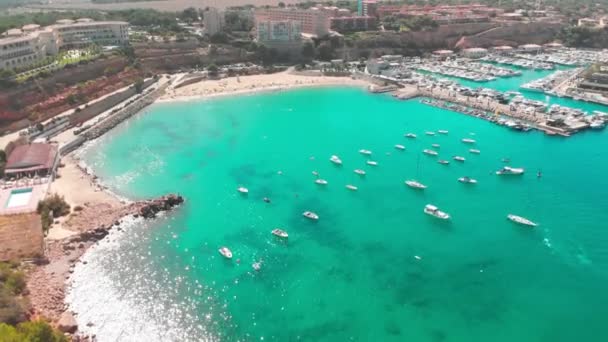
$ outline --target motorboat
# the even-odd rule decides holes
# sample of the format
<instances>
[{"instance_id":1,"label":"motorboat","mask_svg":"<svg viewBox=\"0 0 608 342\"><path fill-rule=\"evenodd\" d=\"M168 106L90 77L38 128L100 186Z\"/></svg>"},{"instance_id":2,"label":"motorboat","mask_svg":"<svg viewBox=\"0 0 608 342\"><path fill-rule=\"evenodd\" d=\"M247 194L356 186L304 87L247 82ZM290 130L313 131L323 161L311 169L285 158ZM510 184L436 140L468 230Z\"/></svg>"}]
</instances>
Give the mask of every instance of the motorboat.
<instances>
[{"instance_id":1,"label":"motorboat","mask_svg":"<svg viewBox=\"0 0 608 342\"><path fill-rule=\"evenodd\" d=\"M237 191L243 194L248 194L249 190L247 188L243 187L239 187L238 189L237 187Z\"/></svg>"},{"instance_id":2,"label":"motorboat","mask_svg":"<svg viewBox=\"0 0 608 342\"><path fill-rule=\"evenodd\" d=\"M434 148L440 148L440 144L432 144L431 146Z\"/></svg>"},{"instance_id":3,"label":"motorboat","mask_svg":"<svg viewBox=\"0 0 608 342\"><path fill-rule=\"evenodd\" d=\"M319 173L316 171L312 171L312 174L315 176L319 176Z\"/></svg>"},{"instance_id":4,"label":"motorboat","mask_svg":"<svg viewBox=\"0 0 608 342\"><path fill-rule=\"evenodd\" d=\"M446 213L442 211L440 211L437 207L433 205L427 204L424 209L424 212L427 214L443 220L447 220L451 217Z\"/></svg>"},{"instance_id":5,"label":"motorboat","mask_svg":"<svg viewBox=\"0 0 608 342\"><path fill-rule=\"evenodd\" d=\"M257 262L252 263L252 267L255 271L259 271L261 269L261 265L262 265L261 261Z\"/></svg>"},{"instance_id":6,"label":"motorboat","mask_svg":"<svg viewBox=\"0 0 608 342\"><path fill-rule=\"evenodd\" d=\"M426 135L433 136L435 135L435 132L430 131L426 131L428 132L425 132Z\"/></svg>"},{"instance_id":7,"label":"motorboat","mask_svg":"<svg viewBox=\"0 0 608 342\"><path fill-rule=\"evenodd\" d=\"M326 180L322 179L316 179L315 182L316 184L321 185L326 185L329 183Z\"/></svg>"},{"instance_id":8,"label":"motorboat","mask_svg":"<svg viewBox=\"0 0 608 342\"><path fill-rule=\"evenodd\" d=\"M232 259L232 255L233 257L231 250L226 247L223 247L219 248L219 253L223 256L228 259Z\"/></svg>"},{"instance_id":9,"label":"motorboat","mask_svg":"<svg viewBox=\"0 0 608 342\"><path fill-rule=\"evenodd\" d=\"M407 133L406 135L405 133L405 137L415 139L417 137L416 134L411 133Z\"/></svg>"},{"instance_id":10,"label":"motorboat","mask_svg":"<svg viewBox=\"0 0 608 342\"><path fill-rule=\"evenodd\" d=\"M397 144L393 147L395 147L395 149L401 150L405 150L405 146L403 145Z\"/></svg>"},{"instance_id":11,"label":"motorboat","mask_svg":"<svg viewBox=\"0 0 608 342\"><path fill-rule=\"evenodd\" d=\"M335 155L333 155L330 157L330 161L337 165L342 165L342 163L341 159L337 156Z\"/></svg>"},{"instance_id":12,"label":"motorboat","mask_svg":"<svg viewBox=\"0 0 608 342\"><path fill-rule=\"evenodd\" d=\"M508 166L504 166L504 167L497 171L496 172L497 175L521 175L523 174L525 170L522 168L513 168Z\"/></svg>"},{"instance_id":13,"label":"motorboat","mask_svg":"<svg viewBox=\"0 0 608 342\"><path fill-rule=\"evenodd\" d=\"M469 149L469 152L473 154L480 154L480 150L476 149Z\"/></svg>"},{"instance_id":14,"label":"motorboat","mask_svg":"<svg viewBox=\"0 0 608 342\"><path fill-rule=\"evenodd\" d=\"M368 150L363 149L359 150L359 154L360 153L364 155L370 155L373 153L369 150Z\"/></svg>"},{"instance_id":15,"label":"motorboat","mask_svg":"<svg viewBox=\"0 0 608 342\"><path fill-rule=\"evenodd\" d=\"M368 165L372 166L376 166L379 164L375 161L372 161L370 160L366 162Z\"/></svg>"},{"instance_id":16,"label":"motorboat","mask_svg":"<svg viewBox=\"0 0 608 342\"><path fill-rule=\"evenodd\" d=\"M354 172L360 175L364 175L367 173L363 170L359 169L355 169Z\"/></svg>"},{"instance_id":17,"label":"motorboat","mask_svg":"<svg viewBox=\"0 0 608 342\"><path fill-rule=\"evenodd\" d=\"M440 160L437 162L443 165L449 165L450 162L447 160Z\"/></svg>"},{"instance_id":18,"label":"motorboat","mask_svg":"<svg viewBox=\"0 0 608 342\"><path fill-rule=\"evenodd\" d=\"M427 186L417 181L413 180L406 180L405 183L408 186L415 189L426 189L427 187Z\"/></svg>"},{"instance_id":19,"label":"motorboat","mask_svg":"<svg viewBox=\"0 0 608 342\"><path fill-rule=\"evenodd\" d=\"M316 213L309 211L305 211L302 215L307 218L311 219L312 220L318 220L319 218L319 217Z\"/></svg>"},{"instance_id":20,"label":"motorboat","mask_svg":"<svg viewBox=\"0 0 608 342\"><path fill-rule=\"evenodd\" d=\"M358 189L358 187L348 184L350 185L346 185L346 188L353 191L357 191Z\"/></svg>"},{"instance_id":21,"label":"motorboat","mask_svg":"<svg viewBox=\"0 0 608 342\"><path fill-rule=\"evenodd\" d=\"M428 155L436 156L439 154L436 151L428 149L424 149L426 150L423 150L423 154L424 153Z\"/></svg>"},{"instance_id":22,"label":"motorboat","mask_svg":"<svg viewBox=\"0 0 608 342\"><path fill-rule=\"evenodd\" d=\"M272 234L278 237L283 238L288 238L288 233L282 229L276 228L271 231Z\"/></svg>"},{"instance_id":23,"label":"motorboat","mask_svg":"<svg viewBox=\"0 0 608 342\"><path fill-rule=\"evenodd\" d=\"M454 156L453 159L457 161L464 162L465 160L465 158L461 156Z\"/></svg>"},{"instance_id":24,"label":"motorboat","mask_svg":"<svg viewBox=\"0 0 608 342\"><path fill-rule=\"evenodd\" d=\"M513 222L523 225L529 226L531 227L535 227L538 225L537 224L523 217L511 214L507 215L507 218Z\"/></svg>"},{"instance_id":25,"label":"motorboat","mask_svg":"<svg viewBox=\"0 0 608 342\"><path fill-rule=\"evenodd\" d=\"M443 135L450 133L446 130L438 130L439 135L440 134L445 134Z\"/></svg>"},{"instance_id":26,"label":"motorboat","mask_svg":"<svg viewBox=\"0 0 608 342\"><path fill-rule=\"evenodd\" d=\"M463 183L472 184L476 184L477 182L478 181L467 176L466 176L458 179L459 182Z\"/></svg>"},{"instance_id":27,"label":"motorboat","mask_svg":"<svg viewBox=\"0 0 608 342\"><path fill-rule=\"evenodd\" d=\"M461 140L463 143L473 144L477 142L473 139L467 138L465 138Z\"/></svg>"}]
</instances>

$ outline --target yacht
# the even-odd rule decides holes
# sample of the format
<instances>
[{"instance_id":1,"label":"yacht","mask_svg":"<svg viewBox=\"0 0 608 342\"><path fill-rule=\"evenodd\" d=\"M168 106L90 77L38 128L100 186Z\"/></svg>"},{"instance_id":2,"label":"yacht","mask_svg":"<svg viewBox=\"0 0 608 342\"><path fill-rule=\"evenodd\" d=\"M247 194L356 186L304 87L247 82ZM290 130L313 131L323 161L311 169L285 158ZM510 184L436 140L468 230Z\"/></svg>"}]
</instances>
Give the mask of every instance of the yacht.
<instances>
[{"instance_id":1,"label":"yacht","mask_svg":"<svg viewBox=\"0 0 608 342\"><path fill-rule=\"evenodd\" d=\"M427 187L427 186L421 183L414 180L409 180L405 181L405 184L412 188L419 189L426 189Z\"/></svg>"},{"instance_id":2,"label":"yacht","mask_svg":"<svg viewBox=\"0 0 608 342\"><path fill-rule=\"evenodd\" d=\"M428 155L436 156L439 154L436 151L428 149L424 149L426 150L423 150L423 154L424 153Z\"/></svg>"},{"instance_id":3,"label":"yacht","mask_svg":"<svg viewBox=\"0 0 608 342\"><path fill-rule=\"evenodd\" d=\"M337 165L342 165L342 161L341 160L338 156L334 155L332 155L330 159L330 161Z\"/></svg>"},{"instance_id":4,"label":"yacht","mask_svg":"<svg viewBox=\"0 0 608 342\"><path fill-rule=\"evenodd\" d=\"M439 210L436 206L429 204L425 206L424 211L427 214L435 217L441 219L446 220L450 218L450 216L446 213Z\"/></svg>"},{"instance_id":5,"label":"yacht","mask_svg":"<svg viewBox=\"0 0 608 342\"><path fill-rule=\"evenodd\" d=\"M311 219L312 220L318 220L319 218L319 217L316 213L309 211L305 211L302 215L307 218Z\"/></svg>"},{"instance_id":6,"label":"yacht","mask_svg":"<svg viewBox=\"0 0 608 342\"><path fill-rule=\"evenodd\" d=\"M447 160L440 160L437 162L443 165L449 165L449 161Z\"/></svg>"},{"instance_id":7,"label":"yacht","mask_svg":"<svg viewBox=\"0 0 608 342\"><path fill-rule=\"evenodd\" d=\"M315 182L316 184L321 185L326 185L329 183L326 180L322 179L316 179Z\"/></svg>"},{"instance_id":8,"label":"yacht","mask_svg":"<svg viewBox=\"0 0 608 342\"><path fill-rule=\"evenodd\" d=\"M359 169L355 169L354 172L360 175L364 175L367 173L363 170Z\"/></svg>"},{"instance_id":9,"label":"yacht","mask_svg":"<svg viewBox=\"0 0 608 342\"><path fill-rule=\"evenodd\" d=\"M399 150L405 150L405 146L403 145L398 144L394 146L396 147L395 148Z\"/></svg>"},{"instance_id":10,"label":"yacht","mask_svg":"<svg viewBox=\"0 0 608 342\"><path fill-rule=\"evenodd\" d=\"M362 149L358 151L360 152L359 153L363 154L364 155L371 155L372 153L371 151L363 149Z\"/></svg>"},{"instance_id":11,"label":"yacht","mask_svg":"<svg viewBox=\"0 0 608 342\"><path fill-rule=\"evenodd\" d=\"M376 166L379 164L375 161L368 160L366 163L371 166Z\"/></svg>"},{"instance_id":12,"label":"yacht","mask_svg":"<svg viewBox=\"0 0 608 342\"><path fill-rule=\"evenodd\" d=\"M478 181L467 176L466 176L458 179L459 182L463 183L472 184L476 184L477 182Z\"/></svg>"},{"instance_id":13,"label":"yacht","mask_svg":"<svg viewBox=\"0 0 608 342\"><path fill-rule=\"evenodd\" d=\"M464 162L465 160L465 158L461 156L454 156L453 159L457 161Z\"/></svg>"},{"instance_id":14,"label":"yacht","mask_svg":"<svg viewBox=\"0 0 608 342\"><path fill-rule=\"evenodd\" d=\"M277 228L273 230L272 231L271 233L276 236L282 238L288 238L288 233L281 229Z\"/></svg>"},{"instance_id":15,"label":"yacht","mask_svg":"<svg viewBox=\"0 0 608 342\"><path fill-rule=\"evenodd\" d=\"M431 146L434 148L440 148L440 144L432 144Z\"/></svg>"},{"instance_id":16,"label":"yacht","mask_svg":"<svg viewBox=\"0 0 608 342\"><path fill-rule=\"evenodd\" d=\"M435 132L430 131L426 131L428 132L425 132L426 135L433 136L435 135Z\"/></svg>"},{"instance_id":17,"label":"yacht","mask_svg":"<svg viewBox=\"0 0 608 342\"><path fill-rule=\"evenodd\" d=\"M405 137L415 139L417 137L416 134L411 133L407 133L405 136Z\"/></svg>"},{"instance_id":18,"label":"yacht","mask_svg":"<svg viewBox=\"0 0 608 342\"><path fill-rule=\"evenodd\" d=\"M447 134L450 133L446 130L438 130L438 133L441 134Z\"/></svg>"},{"instance_id":19,"label":"yacht","mask_svg":"<svg viewBox=\"0 0 608 342\"><path fill-rule=\"evenodd\" d=\"M243 187L239 187L238 189L237 187L237 191L243 194L248 194L249 190L247 188Z\"/></svg>"},{"instance_id":20,"label":"yacht","mask_svg":"<svg viewBox=\"0 0 608 342\"><path fill-rule=\"evenodd\" d=\"M497 175L521 175L523 174L525 170L522 168L513 168L508 166L504 166L503 168L497 171L496 172Z\"/></svg>"},{"instance_id":21,"label":"yacht","mask_svg":"<svg viewBox=\"0 0 608 342\"><path fill-rule=\"evenodd\" d=\"M511 214L510 214L506 217L513 222L524 225L528 226L533 227L537 226L537 224L523 217Z\"/></svg>"},{"instance_id":22,"label":"yacht","mask_svg":"<svg viewBox=\"0 0 608 342\"><path fill-rule=\"evenodd\" d=\"M599 121L595 121L591 123L590 126L591 129L601 129L605 128L606 124L603 122Z\"/></svg>"},{"instance_id":23,"label":"yacht","mask_svg":"<svg viewBox=\"0 0 608 342\"><path fill-rule=\"evenodd\" d=\"M473 154L480 154L480 150L476 149L469 149L469 152Z\"/></svg>"},{"instance_id":24,"label":"yacht","mask_svg":"<svg viewBox=\"0 0 608 342\"><path fill-rule=\"evenodd\" d=\"M358 189L358 187L348 184L350 185L346 185L346 188L353 191L357 191Z\"/></svg>"},{"instance_id":25,"label":"yacht","mask_svg":"<svg viewBox=\"0 0 608 342\"><path fill-rule=\"evenodd\" d=\"M465 138L461 140L463 143L473 144L477 142L473 139L467 138Z\"/></svg>"},{"instance_id":26,"label":"yacht","mask_svg":"<svg viewBox=\"0 0 608 342\"><path fill-rule=\"evenodd\" d=\"M231 250L226 247L222 247L219 249L219 253L223 256L228 259L232 259L232 254Z\"/></svg>"}]
</instances>

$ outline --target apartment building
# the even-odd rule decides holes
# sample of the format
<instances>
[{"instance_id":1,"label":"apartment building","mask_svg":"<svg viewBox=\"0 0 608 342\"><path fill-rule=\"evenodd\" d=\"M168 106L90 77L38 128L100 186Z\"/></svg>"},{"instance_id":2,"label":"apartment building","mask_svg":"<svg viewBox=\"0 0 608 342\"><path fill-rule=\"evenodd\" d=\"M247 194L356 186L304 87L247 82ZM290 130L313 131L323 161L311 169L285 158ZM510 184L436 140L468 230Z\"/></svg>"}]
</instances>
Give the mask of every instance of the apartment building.
<instances>
[{"instance_id":1,"label":"apartment building","mask_svg":"<svg viewBox=\"0 0 608 342\"><path fill-rule=\"evenodd\" d=\"M255 19L256 23L260 22L277 21L295 21L300 23L301 31L303 33L321 37L329 34L330 30L330 15L325 10L321 10L317 8L306 9L288 8L271 8L267 9L257 10L255 13Z\"/></svg>"},{"instance_id":2,"label":"apartment building","mask_svg":"<svg viewBox=\"0 0 608 342\"><path fill-rule=\"evenodd\" d=\"M262 44L269 48L275 49L282 52L300 53L302 45L301 26L300 22L293 20L282 20L278 21L274 20L268 20L266 21L256 21L257 35L257 39L258 43Z\"/></svg>"}]
</instances>

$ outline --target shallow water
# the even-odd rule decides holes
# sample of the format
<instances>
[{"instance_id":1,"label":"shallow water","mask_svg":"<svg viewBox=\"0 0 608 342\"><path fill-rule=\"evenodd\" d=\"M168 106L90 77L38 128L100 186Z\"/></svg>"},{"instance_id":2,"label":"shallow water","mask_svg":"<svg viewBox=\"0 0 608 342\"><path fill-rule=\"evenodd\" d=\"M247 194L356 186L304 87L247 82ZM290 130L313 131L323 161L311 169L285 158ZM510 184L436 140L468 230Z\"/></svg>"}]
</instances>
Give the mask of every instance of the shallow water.
<instances>
[{"instance_id":1,"label":"shallow water","mask_svg":"<svg viewBox=\"0 0 608 342\"><path fill-rule=\"evenodd\" d=\"M565 139L545 136L539 133L517 133L481 120L421 104L416 100L402 101L352 88L319 88L190 102L158 104L102 137L83 154L86 161L113 191L137 200L176 191L186 197L186 204L164 219L132 228L88 255L88 264L79 266L77 276L102 279L105 285L98 292L80 287L74 306L88 296L99 296L99 302L113 305L85 306L99 340L144 340L301 341L593 341L608 340L605 318L608 313L608 247L607 213L608 164L605 132L587 132ZM466 162L444 166L420 152L434 143L440 144L439 158L466 157ZM524 177L498 177L492 173L510 156L512 166L527 168ZM421 211L430 202L453 215L451 222L438 222ZM509 213L525 216L541 224L535 230L517 226L505 219ZM423 193L407 188L403 182L414 177L429 186ZM461 138L475 138L481 155L471 155ZM288 243L274 238L269 231L280 226L290 234ZM358 149L371 149L378 166L368 166ZM229 246L235 255L233 262L222 259L217 250L220 246ZM320 215L319 222L310 222L300 215L308 209ZM313 169L330 183L324 188L314 184ZM112 315L123 305L142 314ZM479 180L473 187L456 181L466 175ZM338 168L327 160L333 154L339 155L345 164ZM449 130L449 135L425 136L424 131ZM248 197L236 193L238 185L250 188ZM365 178L352 173L357 167L367 170ZM405 139L405 132L418 133L418 140ZM256 273L250 265L261 260L262 269ZM346 183L360 187L356 193L345 189ZM395 143L407 146L405 151L394 150ZM535 177L540 168L544 177Z\"/></svg>"}]
</instances>

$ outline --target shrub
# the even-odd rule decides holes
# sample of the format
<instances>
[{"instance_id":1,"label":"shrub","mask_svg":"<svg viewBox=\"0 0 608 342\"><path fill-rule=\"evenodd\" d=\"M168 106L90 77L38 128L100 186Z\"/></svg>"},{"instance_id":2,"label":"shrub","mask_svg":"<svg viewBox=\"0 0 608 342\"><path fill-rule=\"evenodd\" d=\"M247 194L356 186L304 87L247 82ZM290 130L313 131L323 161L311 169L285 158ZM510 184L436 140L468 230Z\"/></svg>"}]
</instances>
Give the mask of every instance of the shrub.
<instances>
[{"instance_id":1,"label":"shrub","mask_svg":"<svg viewBox=\"0 0 608 342\"><path fill-rule=\"evenodd\" d=\"M64 197L54 194L39 202L37 208L37 212L41 215L42 229L46 233L53 223L53 219L69 214L70 210L70 205L65 201Z\"/></svg>"},{"instance_id":2,"label":"shrub","mask_svg":"<svg viewBox=\"0 0 608 342\"><path fill-rule=\"evenodd\" d=\"M78 205L79 206L75 206L73 210L78 212L83 210L84 208L82 206Z\"/></svg>"},{"instance_id":3,"label":"shrub","mask_svg":"<svg viewBox=\"0 0 608 342\"><path fill-rule=\"evenodd\" d=\"M37 321L25 322L19 324L15 327L5 324L0 324L0 342L18 342L22 341L35 342L66 342L68 341L67 337L63 335L58 331L54 329L46 322L39 320Z\"/></svg>"}]
</instances>

